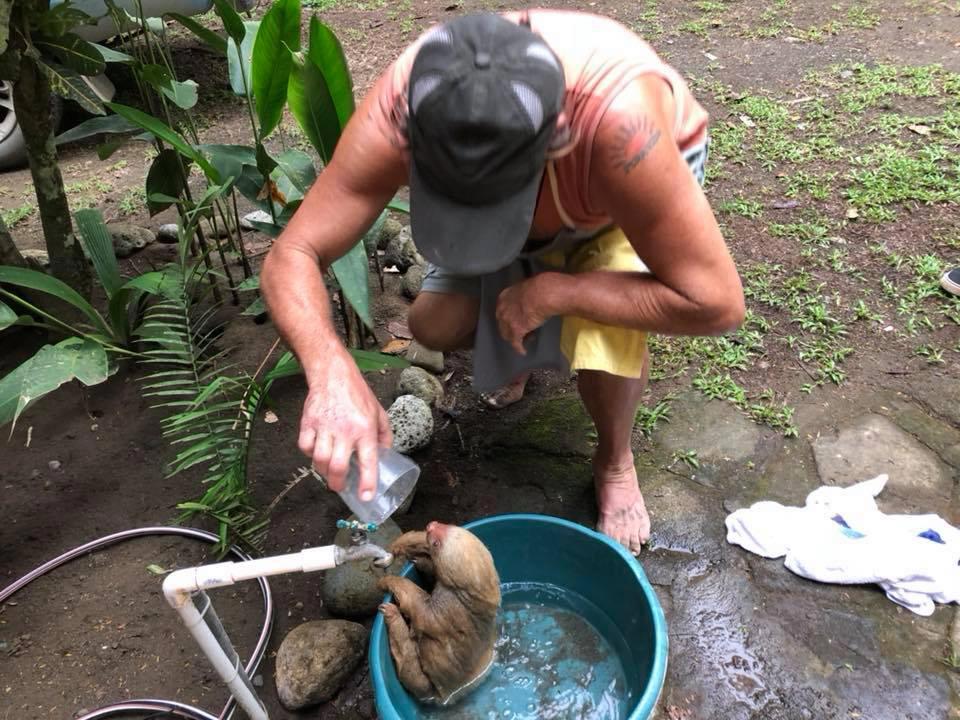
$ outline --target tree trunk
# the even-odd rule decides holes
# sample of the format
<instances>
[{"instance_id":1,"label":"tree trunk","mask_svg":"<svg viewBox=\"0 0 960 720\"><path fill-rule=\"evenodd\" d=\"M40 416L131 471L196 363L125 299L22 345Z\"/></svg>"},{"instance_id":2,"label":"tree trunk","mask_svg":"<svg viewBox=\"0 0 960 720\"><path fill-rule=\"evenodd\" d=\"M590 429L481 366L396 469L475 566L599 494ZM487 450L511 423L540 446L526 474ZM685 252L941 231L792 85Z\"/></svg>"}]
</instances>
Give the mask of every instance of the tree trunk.
<instances>
[{"instance_id":1,"label":"tree trunk","mask_svg":"<svg viewBox=\"0 0 960 720\"><path fill-rule=\"evenodd\" d=\"M27 267L27 263L16 246L1 216L0 218L0 265Z\"/></svg>"},{"instance_id":2,"label":"tree trunk","mask_svg":"<svg viewBox=\"0 0 960 720\"><path fill-rule=\"evenodd\" d=\"M52 274L88 298L91 290L91 278L82 249L73 232L71 216L61 173L58 165L51 114L51 91L48 81L31 58L23 53L18 80L13 87L14 108L27 146L30 168ZM23 43L19 33L12 33L11 42Z\"/></svg>"}]
</instances>

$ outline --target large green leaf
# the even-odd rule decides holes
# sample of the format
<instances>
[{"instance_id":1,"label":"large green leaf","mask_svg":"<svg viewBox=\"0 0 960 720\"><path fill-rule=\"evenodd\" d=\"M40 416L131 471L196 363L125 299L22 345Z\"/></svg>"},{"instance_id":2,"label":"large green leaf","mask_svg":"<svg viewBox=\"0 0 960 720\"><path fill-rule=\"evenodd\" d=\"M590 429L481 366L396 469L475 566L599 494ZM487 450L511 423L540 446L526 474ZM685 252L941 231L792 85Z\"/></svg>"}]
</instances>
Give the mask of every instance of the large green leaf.
<instances>
[{"instance_id":1,"label":"large green leaf","mask_svg":"<svg viewBox=\"0 0 960 720\"><path fill-rule=\"evenodd\" d=\"M239 45L240 51L237 50L238 45L232 36L228 41L227 55L229 76L231 88L236 95L245 97L248 93L252 93L252 84L251 71L253 59L253 49L260 26L260 20L254 21L244 21L245 35Z\"/></svg>"},{"instance_id":2,"label":"large green leaf","mask_svg":"<svg viewBox=\"0 0 960 720\"><path fill-rule=\"evenodd\" d=\"M71 142L101 134L110 134L134 132L140 127L120 115L114 115L94 117L87 120L59 135L55 139L57 144Z\"/></svg>"},{"instance_id":3,"label":"large green leaf","mask_svg":"<svg viewBox=\"0 0 960 720\"><path fill-rule=\"evenodd\" d=\"M107 335L111 334L110 328L99 313L81 296L73 289L61 281L42 272L29 269L10 266L0 266L0 284L8 284L31 289L46 293L75 307L85 315L96 329Z\"/></svg>"},{"instance_id":4,"label":"large green leaf","mask_svg":"<svg viewBox=\"0 0 960 720\"><path fill-rule=\"evenodd\" d=\"M58 59L62 64L83 75L94 76L103 72L105 68L105 62L99 51L90 43L71 33L67 33L59 37L43 37L35 40L35 45L42 51Z\"/></svg>"},{"instance_id":5,"label":"large green leaf","mask_svg":"<svg viewBox=\"0 0 960 720\"><path fill-rule=\"evenodd\" d=\"M368 270L368 261L364 245L361 239L346 255L331 264L331 268L347 300L367 326L372 328L369 305Z\"/></svg>"},{"instance_id":6,"label":"large green leaf","mask_svg":"<svg viewBox=\"0 0 960 720\"><path fill-rule=\"evenodd\" d=\"M228 0L214 0L214 6L216 14L221 18L225 30L230 38L239 44L244 40L245 32L244 21Z\"/></svg>"},{"instance_id":7,"label":"large green leaf","mask_svg":"<svg viewBox=\"0 0 960 720\"><path fill-rule=\"evenodd\" d=\"M225 38L209 29L205 27L194 19L177 13L169 13L165 16L172 18L189 30L209 47L214 50L223 54L227 53L227 42Z\"/></svg>"},{"instance_id":8,"label":"large green leaf","mask_svg":"<svg viewBox=\"0 0 960 720\"><path fill-rule=\"evenodd\" d=\"M26 408L35 401L71 380L76 379L89 386L105 381L109 375L110 365L107 355L102 345L89 339L69 338L55 345L44 345L36 354L9 374L0 380L0 424L14 423Z\"/></svg>"},{"instance_id":9,"label":"large green leaf","mask_svg":"<svg viewBox=\"0 0 960 720\"><path fill-rule=\"evenodd\" d=\"M222 177L240 177L243 172L245 166L256 167L256 158L254 150L251 146L243 145L213 144L203 144L196 147L206 155Z\"/></svg>"},{"instance_id":10,"label":"large green leaf","mask_svg":"<svg viewBox=\"0 0 960 720\"><path fill-rule=\"evenodd\" d=\"M98 278L108 297L112 297L123 284L115 254L111 235L104 222L99 210L92 208L77 210L74 217L81 240L86 251L91 260Z\"/></svg>"},{"instance_id":11,"label":"large green leaf","mask_svg":"<svg viewBox=\"0 0 960 720\"><path fill-rule=\"evenodd\" d=\"M140 71L141 77L175 104L182 109L190 109L196 104L198 96L197 91L197 84L194 80L177 81L166 67L156 64L143 65Z\"/></svg>"},{"instance_id":12,"label":"large green leaf","mask_svg":"<svg viewBox=\"0 0 960 720\"><path fill-rule=\"evenodd\" d=\"M54 63L48 63L41 61L37 61L37 67L46 77L54 93L64 98L77 102L83 109L92 114L99 115L105 114L102 102L85 82L81 76L71 69Z\"/></svg>"},{"instance_id":13,"label":"large green leaf","mask_svg":"<svg viewBox=\"0 0 960 720\"><path fill-rule=\"evenodd\" d=\"M387 204L387 208L395 210L409 214L410 210L409 202L400 198L395 197Z\"/></svg>"},{"instance_id":14,"label":"large green leaf","mask_svg":"<svg viewBox=\"0 0 960 720\"><path fill-rule=\"evenodd\" d=\"M374 351L370 351L355 349L348 349L348 351L354 359L357 364L359 369L364 372L375 371L391 367L396 368L404 368L409 367L409 362L403 358L395 356L388 355Z\"/></svg>"},{"instance_id":15,"label":"large green leaf","mask_svg":"<svg viewBox=\"0 0 960 720\"><path fill-rule=\"evenodd\" d=\"M171 148L164 148L153 161L148 172L145 185L148 210L151 217L172 205L171 201L158 201L154 198L158 195L164 195L173 199L179 198L184 190L184 176L183 171L188 171L190 159L183 160L185 167L181 167L181 155L175 150Z\"/></svg>"},{"instance_id":16,"label":"large green leaf","mask_svg":"<svg viewBox=\"0 0 960 720\"><path fill-rule=\"evenodd\" d=\"M148 272L140 275L130 280L124 284L123 288L141 290L150 294L157 295L170 299L178 299L184 291L181 277L175 267L168 268L170 269Z\"/></svg>"},{"instance_id":17,"label":"large green leaf","mask_svg":"<svg viewBox=\"0 0 960 720\"><path fill-rule=\"evenodd\" d=\"M37 34L50 38L56 38L61 36L73 29L78 25L86 23L91 19L89 15L68 2L63 2L37 14L33 19L32 25ZM4 1L0 6L6 5L9 9L10 2ZM1 10L0 15L4 15Z\"/></svg>"},{"instance_id":18,"label":"large green leaf","mask_svg":"<svg viewBox=\"0 0 960 720\"><path fill-rule=\"evenodd\" d=\"M135 58L127 54L96 43L90 43L95 48L106 63L111 63L132 64L136 62Z\"/></svg>"},{"instance_id":19,"label":"large green leaf","mask_svg":"<svg viewBox=\"0 0 960 720\"><path fill-rule=\"evenodd\" d=\"M182 154L197 163L207 177L215 182L220 182L220 176L216 169L209 163L203 155L178 133L160 120L137 109L116 103L107 103L110 109L170 144Z\"/></svg>"},{"instance_id":20,"label":"large green leaf","mask_svg":"<svg viewBox=\"0 0 960 720\"><path fill-rule=\"evenodd\" d=\"M0 303L0 332L17 322L19 315L1 300Z\"/></svg>"},{"instance_id":21,"label":"large green leaf","mask_svg":"<svg viewBox=\"0 0 960 720\"><path fill-rule=\"evenodd\" d=\"M310 58L299 52L290 52L291 66L288 84L287 100L290 111L324 163L329 163L335 146L339 139L341 130L334 103L322 71Z\"/></svg>"},{"instance_id":22,"label":"large green leaf","mask_svg":"<svg viewBox=\"0 0 960 720\"><path fill-rule=\"evenodd\" d=\"M237 42L231 37L227 42L227 69L230 74L230 87L234 93L242 97L246 97L248 93L253 97L253 80L250 74L253 66L253 45L257 40L257 34L260 30L260 20L246 20L242 23L246 33L239 45L241 51L237 51Z\"/></svg>"},{"instance_id":23,"label":"large green leaf","mask_svg":"<svg viewBox=\"0 0 960 720\"><path fill-rule=\"evenodd\" d=\"M262 138L267 137L279 123L286 102L288 79L290 73L291 59L287 48L298 50L300 46L300 23L301 11L300 0L276 0L262 19L253 50L252 75L252 86Z\"/></svg>"},{"instance_id":24,"label":"large green leaf","mask_svg":"<svg viewBox=\"0 0 960 720\"><path fill-rule=\"evenodd\" d=\"M352 80L341 44L333 31L315 16L311 17L308 53L309 58L322 72L335 106L341 130L345 127L354 110L354 97Z\"/></svg>"}]
</instances>

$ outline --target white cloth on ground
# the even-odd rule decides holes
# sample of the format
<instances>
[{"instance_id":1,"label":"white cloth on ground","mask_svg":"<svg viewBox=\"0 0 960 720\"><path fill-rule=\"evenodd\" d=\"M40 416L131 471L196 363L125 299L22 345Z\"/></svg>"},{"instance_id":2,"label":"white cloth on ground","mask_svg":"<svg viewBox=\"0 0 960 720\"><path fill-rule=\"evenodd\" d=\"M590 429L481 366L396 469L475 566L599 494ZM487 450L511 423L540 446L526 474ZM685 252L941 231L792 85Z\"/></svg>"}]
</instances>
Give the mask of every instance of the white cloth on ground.
<instances>
[{"instance_id":1,"label":"white cloth on ground","mask_svg":"<svg viewBox=\"0 0 960 720\"><path fill-rule=\"evenodd\" d=\"M766 500L731 513L726 519L727 540L753 553L769 558L785 557L785 567L802 577L828 583L851 584L879 584L890 600L920 615L929 616L934 612L934 603L960 602L960 531L936 515L886 515L877 508L875 497L884 489L888 475L881 476L847 487L823 486L808 494L805 507L790 507Z\"/></svg>"}]
</instances>

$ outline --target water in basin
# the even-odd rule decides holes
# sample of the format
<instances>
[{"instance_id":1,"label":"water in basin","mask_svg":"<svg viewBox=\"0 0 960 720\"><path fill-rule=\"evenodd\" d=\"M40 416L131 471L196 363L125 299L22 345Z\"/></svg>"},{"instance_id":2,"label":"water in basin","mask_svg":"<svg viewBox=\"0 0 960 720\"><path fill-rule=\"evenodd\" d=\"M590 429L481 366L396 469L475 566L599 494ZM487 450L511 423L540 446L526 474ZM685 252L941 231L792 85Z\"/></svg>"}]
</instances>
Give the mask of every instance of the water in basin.
<instances>
[{"instance_id":1,"label":"water in basin","mask_svg":"<svg viewBox=\"0 0 960 720\"><path fill-rule=\"evenodd\" d=\"M633 672L632 655L621 633L609 617L590 601L566 589L540 583L507 583L502 586L502 606L498 623L497 659L487 679L461 702L446 708L423 706L420 717L436 720L600 720L621 720L626 717L633 700L624 674Z\"/></svg>"}]
</instances>

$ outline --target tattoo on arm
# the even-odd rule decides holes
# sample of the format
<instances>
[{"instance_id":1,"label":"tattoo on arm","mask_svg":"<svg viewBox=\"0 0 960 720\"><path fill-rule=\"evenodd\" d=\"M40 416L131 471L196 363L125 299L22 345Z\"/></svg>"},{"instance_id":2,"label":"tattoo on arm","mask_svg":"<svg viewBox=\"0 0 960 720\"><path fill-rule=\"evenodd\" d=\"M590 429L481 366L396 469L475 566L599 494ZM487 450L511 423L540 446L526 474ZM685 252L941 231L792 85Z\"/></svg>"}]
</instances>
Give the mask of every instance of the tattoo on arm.
<instances>
[{"instance_id":1,"label":"tattoo on arm","mask_svg":"<svg viewBox=\"0 0 960 720\"><path fill-rule=\"evenodd\" d=\"M660 139L661 131L645 115L638 118L633 118L623 123L619 129L611 153L611 158L615 167L623 170L624 174L629 174L652 150Z\"/></svg>"}]
</instances>

